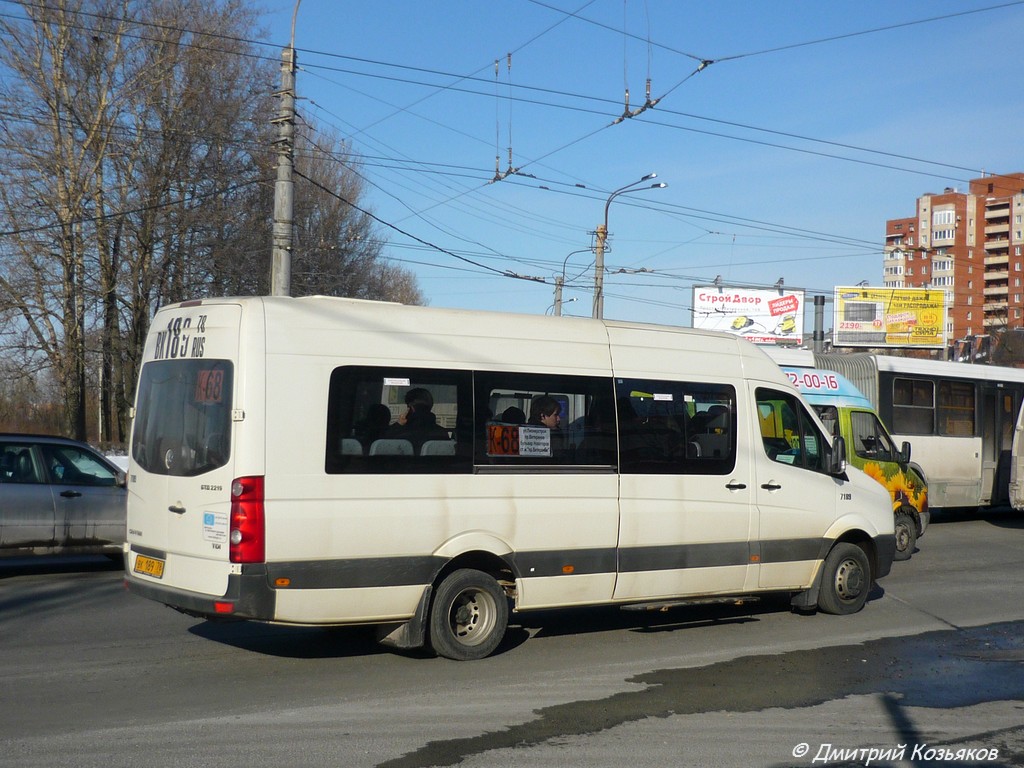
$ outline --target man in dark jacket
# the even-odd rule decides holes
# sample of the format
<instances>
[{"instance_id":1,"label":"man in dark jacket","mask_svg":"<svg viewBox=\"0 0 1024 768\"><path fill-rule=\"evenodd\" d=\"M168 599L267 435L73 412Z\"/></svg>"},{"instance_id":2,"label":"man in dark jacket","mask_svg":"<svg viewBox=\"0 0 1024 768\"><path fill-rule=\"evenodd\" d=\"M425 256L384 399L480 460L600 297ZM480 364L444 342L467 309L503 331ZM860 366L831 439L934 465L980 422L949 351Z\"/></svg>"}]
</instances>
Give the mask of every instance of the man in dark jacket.
<instances>
[{"instance_id":1,"label":"man in dark jacket","mask_svg":"<svg viewBox=\"0 0 1024 768\"><path fill-rule=\"evenodd\" d=\"M432 413L433 397L426 388L414 387L406 393L405 400L408 410L398 418L397 422L388 429L387 438L406 439L412 442L414 449L418 453L423 442L430 440L450 440L449 432L437 423L436 415Z\"/></svg>"}]
</instances>

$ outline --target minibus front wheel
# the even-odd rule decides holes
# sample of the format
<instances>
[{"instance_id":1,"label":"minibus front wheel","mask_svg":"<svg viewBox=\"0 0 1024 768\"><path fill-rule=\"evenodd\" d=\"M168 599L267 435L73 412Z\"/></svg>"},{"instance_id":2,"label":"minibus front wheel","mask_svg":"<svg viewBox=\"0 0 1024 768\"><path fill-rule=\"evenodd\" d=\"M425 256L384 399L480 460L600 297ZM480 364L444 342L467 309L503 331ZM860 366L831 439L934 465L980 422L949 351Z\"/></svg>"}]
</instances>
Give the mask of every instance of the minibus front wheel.
<instances>
[{"instance_id":1,"label":"minibus front wheel","mask_svg":"<svg viewBox=\"0 0 1024 768\"><path fill-rule=\"evenodd\" d=\"M826 613L840 615L854 614L865 605L872 583L870 561L862 548L849 542L838 542L830 551L824 562L818 599L818 608Z\"/></svg>"},{"instance_id":2,"label":"minibus front wheel","mask_svg":"<svg viewBox=\"0 0 1024 768\"><path fill-rule=\"evenodd\" d=\"M912 514L905 510L900 509L895 515L895 534L896 546L895 559L901 561L910 559L915 548L917 539L917 524Z\"/></svg>"},{"instance_id":3,"label":"minibus front wheel","mask_svg":"<svg viewBox=\"0 0 1024 768\"><path fill-rule=\"evenodd\" d=\"M508 601L497 581L486 573L473 569L459 569L446 576L436 589L430 613L429 636L432 648L440 656L455 660L474 660L484 658L494 651L505 635L508 622Z\"/></svg>"}]
</instances>

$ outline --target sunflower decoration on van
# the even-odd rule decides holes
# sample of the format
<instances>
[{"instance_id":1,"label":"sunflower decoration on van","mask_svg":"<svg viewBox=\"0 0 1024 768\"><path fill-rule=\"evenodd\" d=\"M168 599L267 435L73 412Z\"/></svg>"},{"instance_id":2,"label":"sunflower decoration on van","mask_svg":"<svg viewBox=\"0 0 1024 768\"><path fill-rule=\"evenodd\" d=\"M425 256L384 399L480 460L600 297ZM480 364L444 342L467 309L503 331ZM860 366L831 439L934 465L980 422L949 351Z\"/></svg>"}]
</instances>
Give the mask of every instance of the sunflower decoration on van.
<instances>
[{"instance_id":1,"label":"sunflower decoration on van","mask_svg":"<svg viewBox=\"0 0 1024 768\"><path fill-rule=\"evenodd\" d=\"M863 465L863 470L867 475L881 484L888 490L893 501L894 511L904 506L909 506L921 513L927 509L927 490L925 485L912 470L905 472L896 464L883 464L878 462L868 461Z\"/></svg>"}]
</instances>

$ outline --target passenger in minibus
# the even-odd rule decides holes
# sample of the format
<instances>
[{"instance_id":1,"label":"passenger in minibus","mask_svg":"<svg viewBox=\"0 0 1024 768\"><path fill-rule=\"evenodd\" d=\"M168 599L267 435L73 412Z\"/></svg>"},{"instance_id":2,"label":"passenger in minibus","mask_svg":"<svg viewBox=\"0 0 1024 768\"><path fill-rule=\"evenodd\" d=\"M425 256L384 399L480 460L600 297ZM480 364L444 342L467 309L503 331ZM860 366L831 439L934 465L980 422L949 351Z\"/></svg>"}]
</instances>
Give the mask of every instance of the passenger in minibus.
<instances>
[{"instance_id":1,"label":"passenger in minibus","mask_svg":"<svg viewBox=\"0 0 1024 768\"><path fill-rule=\"evenodd\" d=\"M526 423L526 416L522 409L515 406L510 406L503 411L500 417L500 422L507 424L520 425Z\"/></svg>"},{"instance_id":2,"label":"passenger in minibus","mask_svg":"<svg viewBox=\"0 0 1024 768\"><path fill-rule=\"evenodd\" d=\"M390 439L405 439L410 441L418 455L422 443L430 440L450 440L449 432L437 423L436 415L432 412L434 400L429 390L416 386L406 392L405 400L408 410L399 416L398 421L389 428L384 436Z\"/></svg>"},{"instance_id":3,"label":"passenger in minibus","mask_svg":"<svg viewBox=\"0 0 1024 768\"><path fill-rule=\"evenodd\" d=\"M354 426L354 436L364 446L368 446L375 440L384 436L391 424L391 411L389 407L381 403L375 403L370 405L364 418Z\"/></svg>"},{"instance_id":4,"label":"passenger in minibus","mask_svg":"<svg viewBox=\"0 0 1024 768\"><path fill-rule=\"evenodd\" d=\"M565 437L560 427L561 417L561 405L556 399L548 395L540 395L533 398L530 408L530 416L527 422L527 426L543 427L551 430L551 442L552 456L565 461L568 455L568 450Z\"/></svg>"},{"instance_id":5,"label":"passenger in minibus","mask_svg":"<svg viewBox=\"0 0 1024 768\"><path fill-rule=\"evenodd\" d=\"M528 424L534 426L543 426L553 430L558 429L560 422L560 406L557 400L552 397L546 395L542 395L534 398L531 403L530 414Z\"/></svg>"}]
</instances>

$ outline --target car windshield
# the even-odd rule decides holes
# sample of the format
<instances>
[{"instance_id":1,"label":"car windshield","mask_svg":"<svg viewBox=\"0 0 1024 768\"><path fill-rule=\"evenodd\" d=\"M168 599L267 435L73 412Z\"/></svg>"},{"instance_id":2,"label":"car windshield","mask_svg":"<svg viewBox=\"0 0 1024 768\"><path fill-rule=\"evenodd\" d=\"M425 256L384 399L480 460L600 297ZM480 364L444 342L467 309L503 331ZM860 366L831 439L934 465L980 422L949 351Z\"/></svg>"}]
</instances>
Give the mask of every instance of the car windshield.
<instances>
[{"instance_id":1,"label":"car windshield","mask_svg":"<svg viewBox=\"0 0 1024 768\"><path fill-rule=\"evenodd\" d=\"M143 469L155 474L178 476L195 476L226 465L230 452L230 439L233 365L227 360L169 360L146 363L140 379L132 443L132 458Z\"/></svg>"}]
</instances>

